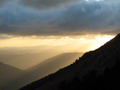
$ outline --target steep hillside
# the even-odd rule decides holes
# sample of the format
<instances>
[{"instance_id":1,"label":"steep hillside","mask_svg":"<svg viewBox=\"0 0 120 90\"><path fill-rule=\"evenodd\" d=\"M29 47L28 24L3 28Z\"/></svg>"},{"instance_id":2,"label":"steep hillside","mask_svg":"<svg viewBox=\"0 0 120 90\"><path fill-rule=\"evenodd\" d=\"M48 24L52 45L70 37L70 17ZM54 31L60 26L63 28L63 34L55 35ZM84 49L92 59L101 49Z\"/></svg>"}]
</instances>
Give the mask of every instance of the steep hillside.
<instances>
[{"instance_id":1,"label":"steep hillside","mask_svg":"<svg viewBox=\"0 0 120 90\"><path fill-rule=\"evenodd\" d=\"M90 90L88 89L95 90L104 90L104 89L108 90L110 89L115 90L119 90L120 88L120 34L113 39L98 49L97 50L86 53L78 60L73 64L65 68L60 70L56 73L50 75L42 79L32 83L31 84L26 86L19 90Z\"/></svg>"}]
</instances>

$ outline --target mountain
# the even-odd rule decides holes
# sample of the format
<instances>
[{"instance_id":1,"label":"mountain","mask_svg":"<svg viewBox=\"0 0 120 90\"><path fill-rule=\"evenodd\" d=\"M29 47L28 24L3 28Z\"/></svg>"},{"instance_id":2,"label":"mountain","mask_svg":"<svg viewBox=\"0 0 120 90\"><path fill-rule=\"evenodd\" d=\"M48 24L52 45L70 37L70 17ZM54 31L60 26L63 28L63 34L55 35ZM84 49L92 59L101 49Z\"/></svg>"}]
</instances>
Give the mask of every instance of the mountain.
<instances>
[{"instance_id":1,"label":"mountain","mask_svg":"<svg viewBox=\"0 0 120 90\"><path fill-rule=\"evenodd\" d=\"M20 89L21 90L106 90L120 90L120 34L118 34L115 38L108 42L104 45L96 50L85 53L81 58L71 65L63 69L59 70L59 71L44 78L34 82Z\"/></svg>"},{"instance_id":2,"label":"mountain","mask_svg":"<svg viewBox=\"0 0 120 90\"><path fill-rule=\"evenodd\" d=\"M82 53L64 53L53 57L46 60L45 60L37 65L27 70L26 73L19 78L14 81L9 83L6 88L6 86L5 85L4 90L9 90L7 89L12 90L16 90L16 89L21 87L27 84L37 80L46 76L59 70L60 69L65 67L69 65L75 61L75 59L80 58L78 57L82 55Z\"/></svg>"},{"instance_id":3,"label":"mountain","mask_svg":"<svg viewBox=\"0 0 120 90\"><path fill-rule=\"evenodd\" d=\"M75 61L75 59L80 58L78 57L82 55L82 53L62 53L64 54L60 54L58 55L53 57L46 60L45 60L37 65L27 70L30 71L36 72L34 71L38 72L40 69L45 71L50 69L51 67L51 70L57 70L64 67L69 65Z\"/></svg>"},{"instance_id":4,"label":"mountain","mask_svg":"<svg viewBox=\"0 0 120 90\"><path fill-rule=\"evenodd\" d=\"M22 51L18 50L17 52L17 49L15 53L15 50L13 50L14 52L11 53L9 49L8 51L3 50L1 51L0 49L0 61L4 63L18 68L24 70L26 70L36 65L41 62L43 61L41 60L44 60L50 57L55 55L55 53L52 53L46 52L48 53L44 52L33 52L31 51L32 52L28 51L28 52L24 50L23 51L21 50ZM49 53L49 55L47 54Z\"/></svg>"},{"instance_id":5,"label":"mountain","mask_svg":"<svg viewBox=\"0 0 120 90\"><path fill-rule=\"evenodd\" d=\"M16 68L8 65L1 62L0 63L0 88L5 84L8 83L13 80L19 76L23 73L23 71ZM0 90L1 90L2 89L0 89Z\"/></svg>"}]
</instances>

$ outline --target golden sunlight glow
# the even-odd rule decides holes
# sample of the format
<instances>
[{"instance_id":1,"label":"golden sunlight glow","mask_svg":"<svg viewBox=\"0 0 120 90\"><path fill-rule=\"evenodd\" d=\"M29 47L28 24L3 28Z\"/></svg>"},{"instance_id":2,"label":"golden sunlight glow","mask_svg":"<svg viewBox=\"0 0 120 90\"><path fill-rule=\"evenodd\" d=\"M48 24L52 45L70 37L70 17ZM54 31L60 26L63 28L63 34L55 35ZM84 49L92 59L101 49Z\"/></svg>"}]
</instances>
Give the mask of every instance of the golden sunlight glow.
<instances>
[{"instance_id":1,"label":"golden sunlight glow","mask_svg":"<svg viewBox=\"0 0 120 90\"><path fill-rule=\"evenodd\" d=\"M91 48L92 49L93 48L94 49L98 48L103 45L107 42L114 38L116 36L107 35L103 35L105 36L96 36L95 39L96 40Z\"/></svg>"},{"instance_id":2,"label":"golden sunlight glow","mask_svg":"<svg viewBox=\"0 0 120 90\"><path fill-rule=\"evenodd\" d=\"M114 36L108 35L83 35L85 36L81 35L83 36L74 36L68 37L70 36L65 36L55 37L55 36L51 38L52 37L41 37L43 38L35 36L27 37L13 37L6 39L0 39L0 47L21 47L40 46L45 48L54 47L52 48L56 47L56 49L61 49L66 51L81 52L85 52L91 50L93 50L99 47L111 39L115 37Z\"/></svg>"}]
</instances>

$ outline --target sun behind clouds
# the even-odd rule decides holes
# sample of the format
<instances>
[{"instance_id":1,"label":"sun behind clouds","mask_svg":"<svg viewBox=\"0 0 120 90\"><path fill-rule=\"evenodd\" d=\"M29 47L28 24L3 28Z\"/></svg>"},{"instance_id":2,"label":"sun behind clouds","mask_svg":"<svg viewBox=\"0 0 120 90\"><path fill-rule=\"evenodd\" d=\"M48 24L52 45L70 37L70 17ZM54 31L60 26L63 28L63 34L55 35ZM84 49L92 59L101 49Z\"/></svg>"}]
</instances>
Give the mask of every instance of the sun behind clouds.
<instances>
[{"instance_id":1,"label":"sun behind clouds","mask_svg":"<svg viewBox=\"0 0 120 90\"><path fill-rule=\"evenodd\" d=\"M54 36L50 37L48 36L47 38L47 36L43 38L43 37L34 36L24 37L13 37L6 39L1 39L0 41L0 45L1 49L3 46L4 48L7 47L27 47L38 46L46 48L52 48L59 49L59 48L64 51L77 52L82 52L80 51L85 52L91 50L93 50L99 47L104 44L111 39L115 37L111 35L82 35L80 36Z\"/></svg>"},{"instance_id":2,"label":"sun behind clouds","mask_svg":"<svg viewBox=\"0 0 120 90\"><path fill-rule=\"evenodd\" d=\"M95 41L92 47L91 48L91 49L95 49L98 48L103 45L107 42L114 38L116 36L109 35L106 35L102 36L97 36L95 37Z\"/></svg>"}]
</instances>

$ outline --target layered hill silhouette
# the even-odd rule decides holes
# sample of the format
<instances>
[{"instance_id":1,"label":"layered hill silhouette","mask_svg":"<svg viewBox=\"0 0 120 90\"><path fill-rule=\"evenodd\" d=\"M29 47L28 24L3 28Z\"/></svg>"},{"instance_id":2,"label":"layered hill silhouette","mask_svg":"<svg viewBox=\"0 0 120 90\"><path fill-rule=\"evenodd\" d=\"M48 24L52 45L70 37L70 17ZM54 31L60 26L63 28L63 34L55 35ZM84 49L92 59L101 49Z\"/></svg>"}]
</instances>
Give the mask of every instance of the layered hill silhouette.
<instances>
[{"instance_id":1,"label":"layered hill silhouette","mask_svg":"<svg viewBox=\"0 0 120 90\"><path fill-rule=\"evenodd\" d=\"M20 76L23 72L23 71L9 65L5 64L1 62L0 63L0 90L2 90L1 87L5 84L10 82L14 79Z\"/></svg>"},{"instance_id":2,"label":"layered hill silhouette","mask_svg":"<svg viewBox=\"0 0 120 90\"><path fill-rule=\"evenodd\" d=\"M59 71L44 78L34 82L20 89L21 90L105 90L119 90L120 88L120 35L119 33L116 37L101 47L95 50L96 51L91 51L86 53L78 60L76 60L76 62L65 68L60 70Z\"/></svg>"},{"instance_id":3,"label":"layered hill silhouette","mask_svg":"<svg viewBox=\"0 0 120 90\"><path fill-rule=\"evenodd\" d=\"M82 53L64 53L56 56L43 61L44 62L40 63L37 65L27 70L26 69L26 73L22 75L22 76L18 78L14 81L9 83L9 84L4 86L4 88L3 86L4 90L18 90L18 88L20 88L26 85L27 84L37 80L46 76L59 70L60 69L65 67L69 65L75 61L75 59L82 55Z\"/></svg>"},{"instance_id":4,"label":"layered hill silhouette","mask_svg":"<svg viewBox=\"0 0 120 90\"><path fill-rule=\"evenodd\" d=\"M48 58L49 57L54 56L54 54L49 54L48 56L48 53L42 52L36 52L28 51L28 52L24 50L22 52L22 50L17 52L17 50L12 50L15 51L11 53L9 49L8 51L2 50L4 51L0 51L0 61L6 64L19 68L19 69L26 70L36 65L42 61L40 60L44 60ZM2 53L3 52L5 53Z\"/></svg>"}]
</instances>

